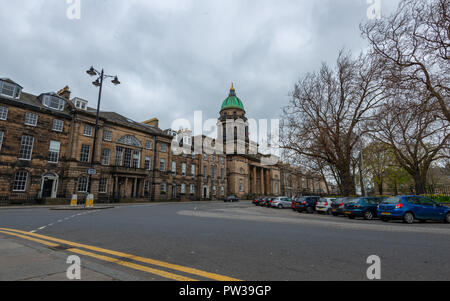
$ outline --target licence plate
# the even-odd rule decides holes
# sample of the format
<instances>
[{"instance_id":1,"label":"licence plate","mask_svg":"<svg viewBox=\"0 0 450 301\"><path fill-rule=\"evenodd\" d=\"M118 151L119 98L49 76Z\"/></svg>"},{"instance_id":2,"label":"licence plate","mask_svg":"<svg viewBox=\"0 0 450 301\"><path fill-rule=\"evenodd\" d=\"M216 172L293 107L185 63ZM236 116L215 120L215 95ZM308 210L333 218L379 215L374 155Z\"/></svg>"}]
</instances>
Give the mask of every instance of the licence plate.
<instances>
[{"instance_id":1,"label":"licence plate","mask_svg":"<svg viewBox=\"0 0 450 301\"><path fill-rule=\"evenodd\" d=\"M332 209L332 212L337 212L337 209Z\"/></svg>"},{"instance_id":2,"label":"licence plate","mask_svg":"<svg viewBox=\"0 0 450 301\"><path fill-rule=\"evenodd\" d=\"M382 212L381 215L391 215L391 213L387 212Z\"/></svg>"},{"instance_id":3,"label":"licence plate","mask_svg":"<svg viewBox=\"0 0 450 301\"><path fill-rule=\"evenodd\" d=\"M351 212L350 211L346 211L345 214L351 214Z\"/></svg>"}]
</instances>

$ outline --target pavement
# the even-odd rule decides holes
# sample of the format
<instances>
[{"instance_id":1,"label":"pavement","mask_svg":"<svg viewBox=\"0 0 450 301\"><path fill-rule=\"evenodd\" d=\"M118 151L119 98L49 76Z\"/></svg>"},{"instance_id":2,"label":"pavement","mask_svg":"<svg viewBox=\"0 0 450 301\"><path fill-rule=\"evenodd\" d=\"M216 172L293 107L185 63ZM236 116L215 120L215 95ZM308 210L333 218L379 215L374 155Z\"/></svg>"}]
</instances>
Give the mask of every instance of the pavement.
<instances>
[{"instance_id":1,"label":"pavement","mask_svg":"<svg viewBox=\"0 0 450 301\"><path fill-rule=\"evenodd\" d=\"M369 266L366 262L369 255L378 255L381 260L381 280L450 280L450 225L439 222L418 223L407 225L400 222L385 223L378 220L369 221L321 215L298 214L289 209L285 210L256 207L246 200L238 203L206 202L133 204L118 206L109 210L73 211L55 211L48 208L28 208L0 210L0 280L67 280L66 271L69 266L66 262L69 255L78 255L81 259L81 280L305 280L367 280L366 271Z\"/></svg>"}]
</instances>

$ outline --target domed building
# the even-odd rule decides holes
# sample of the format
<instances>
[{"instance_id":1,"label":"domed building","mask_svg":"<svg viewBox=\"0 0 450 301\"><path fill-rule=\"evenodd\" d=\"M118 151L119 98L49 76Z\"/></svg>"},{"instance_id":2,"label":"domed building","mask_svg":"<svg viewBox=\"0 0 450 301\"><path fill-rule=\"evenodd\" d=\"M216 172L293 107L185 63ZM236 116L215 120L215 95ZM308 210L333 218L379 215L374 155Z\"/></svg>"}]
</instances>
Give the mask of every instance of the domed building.
<instances>
[{"instance_id":1,"label":"domed building","mask_svg":"<svg viewBox=\"0 0 450 301\"><path fill-rule=\"evenodd\" d=\"M247 117L243 102L237 95L233 83L228 96L222 103L219 119L220 123L218 137L223 137L224 154L226 154L226 162L228 185L228 195L235 195L241 198L246 198L250 195L256 196L267 195L280 195L280 171L277 165L265 165L261 163L261 159L264 155L257 152L257 143L249 140L249 130Z\"/></svg>"}]
</instances>

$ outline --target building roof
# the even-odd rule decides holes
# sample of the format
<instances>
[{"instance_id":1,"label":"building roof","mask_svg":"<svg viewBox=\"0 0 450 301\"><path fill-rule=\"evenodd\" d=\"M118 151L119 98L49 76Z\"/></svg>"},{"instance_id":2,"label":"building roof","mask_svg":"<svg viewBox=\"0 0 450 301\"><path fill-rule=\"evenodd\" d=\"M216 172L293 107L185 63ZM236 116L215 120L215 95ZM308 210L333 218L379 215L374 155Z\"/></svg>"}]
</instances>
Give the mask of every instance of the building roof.
<instances>
[{"instance_id":1,"label":"building roof","mask_svg":"<svg viewBox=\"0 0 450 301\"><path fill-rule=\"evenodd\" d=\"M244 106L242 102L236 95L235 88L234 90L234 85L232 84L229 95L223 102L222 104L221 111L225 109L237 109L244 110L245 112Z\"/></svg>"}]
</instances>

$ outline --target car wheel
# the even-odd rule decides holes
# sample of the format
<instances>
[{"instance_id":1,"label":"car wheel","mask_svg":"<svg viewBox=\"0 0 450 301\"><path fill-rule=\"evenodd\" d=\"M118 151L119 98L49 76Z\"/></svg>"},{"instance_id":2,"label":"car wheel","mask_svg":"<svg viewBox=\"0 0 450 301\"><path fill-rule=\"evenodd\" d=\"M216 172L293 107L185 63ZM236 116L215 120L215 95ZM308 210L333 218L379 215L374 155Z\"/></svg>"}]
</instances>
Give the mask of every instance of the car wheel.
<instances>
[{"instance_id":1,"label":"car wheel","mask_svg":"<svg viewBox=\"0 0 450 301\"><path fill-rule=\"evenodd\" d=\"M446 215L445 221L446 223L450 223L450 213L449 211Z\"/></svg>"},{"instance_id":2,"label":"car wheel","mask_svg":"<svg viewBox=\"0 0 450 301\"><path fill-rule=\"evenodd\" d=\"M312 212L313 214L313 209L311 207L307 207L307 213L311 214Z\"/></svg>"},{"instance_id":3,"label":"car wheel","mask_svg":"<svg viewBox=\"0 0 450 301\"><path fill-rule=\"evenodd\" d=\"M349 215L348 214L348 218L351 219L355 219L355 216Z\"/></svg>"},{"instance_id":4,"label":"car wheel","mask_svg":"<svg viewBox=\"0 0 450 301\"><path fill-rule=\"evenodd\" d=\"M282 209L283 207L280 203L278 206L278 209Z\"/></svg>"},{"instance_id":5,"label":"car wheel","mask_svg":"<svg viewBox=\"0 0 450 301\"><path fill-rule=\"evenodd\" d=\"M367 220L372 220L373 218L373 213L370 211L366 211L364 214L364 219Z\"/></svg>"},{"instance_id":6,"label":"car wheel","mask_svg":"<svg viewBox=\"0 0 450 301\"><path fill-rule=\"evenodd\" d=\"M414 221L414 215L410 212L406 212L408 213L405 213L403 217L403 221L408 224L412 224Z\"/></svg>"}]
</instances>

